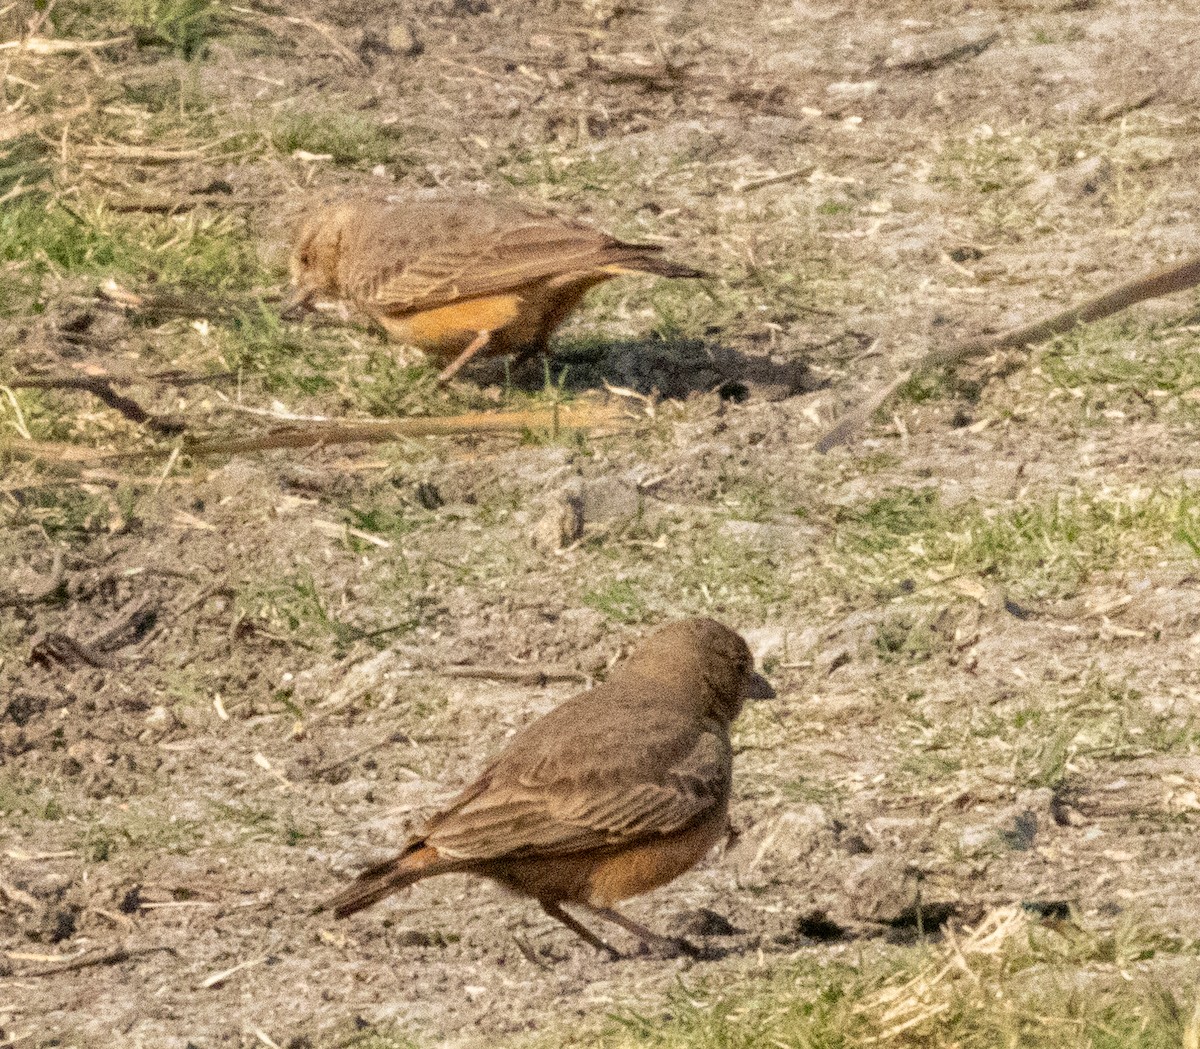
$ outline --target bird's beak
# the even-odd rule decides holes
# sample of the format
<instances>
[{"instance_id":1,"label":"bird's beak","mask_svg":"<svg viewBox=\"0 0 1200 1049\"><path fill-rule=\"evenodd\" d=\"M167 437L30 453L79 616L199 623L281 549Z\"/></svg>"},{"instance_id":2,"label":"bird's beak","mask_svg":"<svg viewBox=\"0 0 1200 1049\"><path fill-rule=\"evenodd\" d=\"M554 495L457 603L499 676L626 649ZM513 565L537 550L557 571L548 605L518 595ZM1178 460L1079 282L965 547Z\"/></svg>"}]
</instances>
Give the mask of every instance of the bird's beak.
<instances>
[{"instance_id":1,"label":"bird's beak","mask_svg":"<svg viewBox=\"0 0 1200 1049\"><path fill-rule=\"evenodd\" d=\"M301 286L297 286L284 298L280 311L280 319L287 321L300 320L309 309L313 296L313 292Z\"/></svg>"},{"instance_id":2,"label":"bird's beak","mask_svg":"<svg viewBox=\"0 0 1200 1049\"><path fill-rule=\"evenodd\" d=\"M744 698L757 700L762 699L771 699L776 697L776 692L764 676L752 670L747 673L743 693Z\"/></svg>"}]
</instances>

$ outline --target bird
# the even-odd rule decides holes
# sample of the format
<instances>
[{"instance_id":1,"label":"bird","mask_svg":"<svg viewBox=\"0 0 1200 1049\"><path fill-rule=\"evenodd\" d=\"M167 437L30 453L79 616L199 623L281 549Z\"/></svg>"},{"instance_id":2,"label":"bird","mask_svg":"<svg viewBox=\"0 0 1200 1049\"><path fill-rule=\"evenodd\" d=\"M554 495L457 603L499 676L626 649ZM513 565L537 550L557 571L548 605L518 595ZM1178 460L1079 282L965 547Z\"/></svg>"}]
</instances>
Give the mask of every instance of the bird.
<instances>
[{"instance_id":1,"label":"bird","mask_svg":"<svg viewBox=\"0 0 1200 1049\"><path fill-rule=\"evenodd\" d=\"M548 350L549 337L593 287L622 274L643 273L675 278L702 278L702 271L664 259L661 245L624 242L581 222L561 218L512 201L459 194L413 199L375 192L353 194L317 207L300 223L289 265L293 290L282 311L284 318L297 317L321 296L342 300L372 315L395 340L420 348L446 365L438 378L444 384L478 353L488 356L516 355L518 363Z\"/></svg>"},{"instance_id":2,"label":"bird","mask_svg":"<svg viewBox=\"0 0 1200 1049\"><path fill-rule=\"evenodd\" d=\"M690 618L670 623L649 636L596 687L579 693L525 727L449 804L433 815L397 855L369 867L323 906L344 919L423 879L447 873L477 874L539 904L542 910L599 951L615 959L622 954L565 909L565 903L625 929L641 942L643 950L669 956L701 953L688 941L659 935L615 909L616 903L665 885L697 864L728 832L733 757L729 730L747 698L769 698L775 694L766 679L754 670L752 653L741 635L711 618Z\"/></svg>"}]
</instances>

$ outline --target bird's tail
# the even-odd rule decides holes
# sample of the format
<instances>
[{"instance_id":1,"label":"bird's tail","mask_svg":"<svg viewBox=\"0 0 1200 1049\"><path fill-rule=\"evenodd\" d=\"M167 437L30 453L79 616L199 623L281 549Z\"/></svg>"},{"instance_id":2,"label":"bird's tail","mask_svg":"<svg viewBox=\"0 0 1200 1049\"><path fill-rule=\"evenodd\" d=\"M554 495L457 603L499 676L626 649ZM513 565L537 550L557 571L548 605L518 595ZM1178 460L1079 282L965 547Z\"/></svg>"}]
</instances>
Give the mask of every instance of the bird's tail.
<instances>
[{"instance_id":1,"label":"bird's tail","mask_svg":"<svg viewBox=\"0 0 1200 1049\"><path fill-rule=\"evenodd\" d=\"M331 909L336 917L345 918L426 877L456 869L457 864L442 859L435 848L416 840L398 855L371 867L361 873L350 885L324 904L322 910Z\"/></svg>"},{"instance_id":2,"label":"bird's tail","mask_svg":"<svg viewBox=\"0 0 1200 1049\"><path fill-rule=\"evenodd\" d=\"M674 278L701 278L707 276L703 271L674 262L663 257L664 248L659 245L618 242L605 251L607 264L618 272L639 272Z\"/></svg>"}]
</instances>

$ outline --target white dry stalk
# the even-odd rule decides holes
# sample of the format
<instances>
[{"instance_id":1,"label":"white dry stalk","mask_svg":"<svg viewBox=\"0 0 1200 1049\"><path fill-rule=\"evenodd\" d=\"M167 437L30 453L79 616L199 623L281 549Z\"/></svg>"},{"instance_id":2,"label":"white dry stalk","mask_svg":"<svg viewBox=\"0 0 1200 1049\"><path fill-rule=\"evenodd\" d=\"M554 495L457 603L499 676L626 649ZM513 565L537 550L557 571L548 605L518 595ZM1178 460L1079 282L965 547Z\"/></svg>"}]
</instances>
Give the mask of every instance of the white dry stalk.
<instances>
[{"instance_id":1,"label":"white dry stalk","mask_svg":"<svg viewBox=\"0 0 1200 1049\"><path fill-rule=\"evenodd\" d=\"M873 1043L886 1041L931 1019L948 1009L950 1004L943 999L935 1001L934 994L938 988L964 974L977 984L980 980L970 964L972 959L994 956L1000 953L1014 936L1022 934L1028 927L1028 917L1019 905L994 910L960 942L951 934L947 945L940 953L940 957L924 966L919 973L902 984L885 987L859 1006L857 1012L878 1012L878 1021L886 1030L863 1041Z\"/></svg>"},{"instance_id":2,"label":"white dry stalk","mask_svg":"<svg viewBox=\"0 0 1200 1049\"><path fill-rule=\"evenodd\" d=\"M263 957L246 961L224 970L214 973L201 982L200 989L208 989L219 986L225 982L228 978L241 971L266 962L267 958Z\"/></svg>"},{"instance_id":3,"label":"white dry stalk","mask_svg":"<svg viewBox=\"0 0 1200 1049\"><path fill-rule=\"evenodd\" d=\"M15 415L14 427L22 438L26 440L31 440L32 436L27 426L18 400L13 390L7 386L2 386L0 390L9 402Z\"/></svg>"},{"instance_id":4,"label":"white dry stalk","mask_svg":"<svg viewBox=\"0 0 1200 1049\"><path fill-rule=\"evenodd\" d=\"M1200 1049L1200 991L1198 991L1197 998L1192 1015L1183 1034L1182 1049Z\"/></svg>"},{"instance_id":5,"label":"white dry stalk","mask_svg":"<svg viewBox=\"0 0 1200 1049\"><path fill-rule=\"evenodd\" d=\"M43 56L74 53L131 42L132 37L124 36L103 40L90 41L70 40L61 40L38 37L30 37L24 40L13 40L0 43L0 51L9 50L19 50L33 54Z\"/></svg>"}]
</instances>

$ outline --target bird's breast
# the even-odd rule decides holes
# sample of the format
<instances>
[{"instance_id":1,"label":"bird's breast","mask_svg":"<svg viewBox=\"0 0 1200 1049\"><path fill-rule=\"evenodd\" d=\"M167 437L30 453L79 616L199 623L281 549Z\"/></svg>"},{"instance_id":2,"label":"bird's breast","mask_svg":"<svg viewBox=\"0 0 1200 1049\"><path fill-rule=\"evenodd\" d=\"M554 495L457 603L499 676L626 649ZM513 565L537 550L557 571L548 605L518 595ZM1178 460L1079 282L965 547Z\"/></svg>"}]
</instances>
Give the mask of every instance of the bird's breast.
<instances>
[{"instance_id":1,"label":"bird's breast","mask_svg":"<svg viewBox=\"0 0 1200 1049\"><path fill-rule=\"evenodd\" d=\"M481 332L494 332L509 327L523 314L523 299L518 294L508 293L503 295L488 296L455 302L438 308L400 315L380 313L377 318L393 339L441 355L457 355Z\"/></svg>"}]
</instances>

